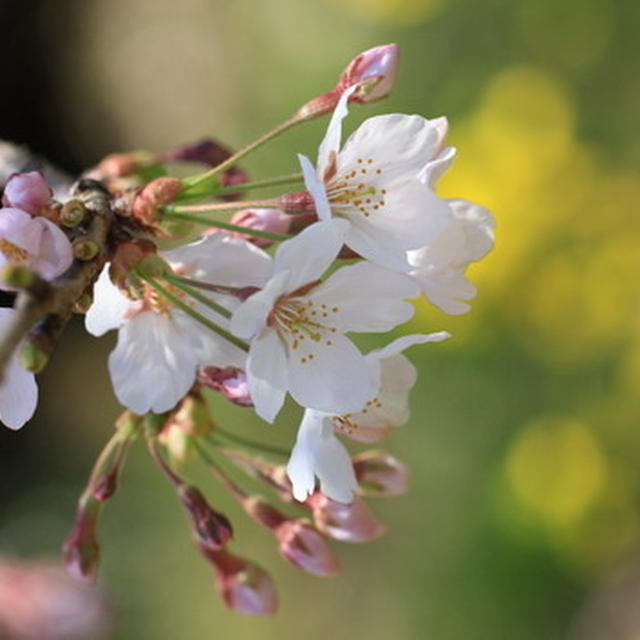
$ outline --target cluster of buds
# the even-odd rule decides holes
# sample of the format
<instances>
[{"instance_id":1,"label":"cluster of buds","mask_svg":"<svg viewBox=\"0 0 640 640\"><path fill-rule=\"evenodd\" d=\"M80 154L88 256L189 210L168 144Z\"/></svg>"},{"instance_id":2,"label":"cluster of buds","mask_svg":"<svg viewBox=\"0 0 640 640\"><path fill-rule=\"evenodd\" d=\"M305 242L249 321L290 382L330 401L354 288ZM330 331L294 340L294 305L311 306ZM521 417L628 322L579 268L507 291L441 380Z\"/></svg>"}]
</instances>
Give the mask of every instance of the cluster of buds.
<instances>
[{"instance_id":1,"label":"cluster of buds","mask_svg":"<svg viewBox=\"0 0 640 640\"><path fill-rule=\"evenodd\" d=\"M85 580L94 580L99 557L98 522L105 502L114 495L129 445L140 436L187 513L197 547L216 569L218 590L229 607L251 613L273 613L277 592L267 574L252 562L230 552L233 527L200 488L182 476L181 464L192 457L203 460L252 520L273 534L281 557L313 575L336 576L340 565L327 541L364 542L378 538L385 530L364 501L366 497L395 496L407 490L406 468L391 455L376 450L351 455L342 439L377 444L409 419L409 395L418 373L403 352L414 346L448 339L448 332L403 335L366 354L351 340L352 333L389 333L414 316L413 299L422 296L448 314L466 313L477 290L466 278L467 266L492 250L494 222L489 210L466 200L441 198L436 192L437 181L452 164L457 150L446 144L447 119L398 114L369 117L343 144L342 129L350 105L382 100L394 85L398 46L386 45L361 53L347 67L333 90L306 103L293 117L236 153L208 140L160 154L140 152L110 156L78 181L65 202L54 201L40 174L17 174L6 185L0 219L0 257L6 264L1 275L13 308L0 309L0 417L11 428L20 428L35 410L37 391L33 374L41 370L71 312L84 312L86 330L95 337L117 329L118 341L107 362L115 394L126 411L97 461L79 505L75 527L64 548L70 572ZM237 163L248 154L293 126L329 112L333 112L315 164L298 153L300 172L250 183ZM303 409L296 440L290 452L246 440L219 425L208 404L214 392L274 423L288 395ZM297 516L288 515L266 498L249 494L226 468L227 463L261 479ZM268 199L239 201L241 192L285 186L294 189ZM205 172L185 177L172 174L173 166L196 164ZM286 457L277 464L245 452L255 448Z\"/></svg>"}]
</instances>

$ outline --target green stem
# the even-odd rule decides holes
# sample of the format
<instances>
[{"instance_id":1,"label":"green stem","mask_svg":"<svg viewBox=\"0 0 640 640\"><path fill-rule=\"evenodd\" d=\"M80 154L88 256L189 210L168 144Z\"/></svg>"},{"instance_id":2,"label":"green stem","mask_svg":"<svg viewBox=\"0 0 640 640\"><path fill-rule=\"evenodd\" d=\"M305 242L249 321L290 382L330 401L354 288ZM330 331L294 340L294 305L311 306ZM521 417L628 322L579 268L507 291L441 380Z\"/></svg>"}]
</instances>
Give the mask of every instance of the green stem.
<instances>
[{"instance_id":1,"label":"green stem","mask_svg":"<svg viewBox=\"0 0 640 640\"><path fill-rule=\"evenodd\" d=\"M278 234L242 226L205 218L201 216L183 213L165 213L163 218L171 220L173 219L180 220L202 225L211 228L218 228L236 232L256 237L263 238L275 241L282 241L290 239L291 236L283 234Z\"/></svg>"},{"instance_id":2,"label":"green stem","mask_svg":"<svg viewBox=\"0 0 640 640\"><path fill-rule=\"evenodd\" d=\"M303 181L303 177L301 173L296 173L263 180L216 188L207 193L196 193L192 194L186 193L180 195L174 202L178 203L194 199L204 199L210 197L215 197L238 193L251 190L298 183Z\"/></svg>"},{"instance_id":3,"label":"green stem","mask_svg":"<svg viewBox=\"0 0 640 640\"><path fill-rule=\"evenodd\" d=\"M222 429L218 426L216 426L213 435L218 435L229 441L244 447L278 455L283 457L287 457L291 454L288 451L276 446L260 443L247 439Z\"/></svg>"},{"instance_id":4,"label":"green stem","mask_svg":"<svg viewBox=\"0 0 640 640\"><path fill-rule=\"evenodd\" d=\"M193 318L221 337L227 340L242 350L247 351L249 348L247 344L221 327L217 325L185 303L181 299L174 295L156 281L137 269L135 269L135 274L160 293L169 301Z\"/></svg>"},{"instance_id":5,"label":"green stem","mask_svg":"<svg viewBox=\"0 0 640 640\"><path fill-rule=\"evenodd\" d=\"M192 213L227 212L250 208L278 208L280 204L279 199L264 199L260 200L255 200L235 202L207 203L192 205L168 205L163 209L169 213Z\"/></svg>"},{"instance_id":6,"label":"green stem","mask_svg":"<svg viewBox=\"0 0 640 640\"><path fill-rule=\"evenodd\" d=\"M202 281L174 274L170 275L175 281L183 283L188 286L230 296L236 297L243 300L250 294L258 290L258 287L249 287L241 288L215 284Z\"/></svg>"},{"instance_id":7,"label":"green stem","mask_svg":"<svg viewBox=\"0 0 640 640\"><path fill-rule=\"evenodd\" d=\"M199 443L197 439L193 439L193 444L199 455L210 468L216 476L231 492L241 503L247 496L247 495L236 483L231 480L220 466Z\"/></svg>"},{"instance_id":8,"label":"green stem","mask_svg":"<svg viewBox=\"0 0 640 640\"><path fill-rule=\"evenodd\" d=\"M163 278L199 302L221 315L227 319L231 317L231 312L221 305L184 283L182 279L169 273L165 273Z\"/></svg>"},{"instance_id":9,"label":"green stem","mask_svg":"<svg viewBox=\"0 0 640 640\"><path fill-rule=\"evenodd\" d=\"M188 189L198 185L210 178L224 171L237 163L237 161L264 144L287 130L299 122L299 119L293 117L273 129L260 137L237 152L224 161L203 174L184 179L185 188Z\"/></svg>"}]
</instances>

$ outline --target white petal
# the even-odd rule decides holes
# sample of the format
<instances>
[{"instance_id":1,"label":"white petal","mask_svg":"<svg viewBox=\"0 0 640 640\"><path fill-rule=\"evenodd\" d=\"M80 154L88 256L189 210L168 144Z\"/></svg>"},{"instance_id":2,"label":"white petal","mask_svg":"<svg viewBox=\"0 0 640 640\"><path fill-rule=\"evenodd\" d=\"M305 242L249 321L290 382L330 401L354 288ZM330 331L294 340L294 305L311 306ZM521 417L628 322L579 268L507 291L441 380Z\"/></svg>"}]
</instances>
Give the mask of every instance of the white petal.
<instances>
[{"instance_id":1,"label":"white petal","mask_svg":"<svg viewBox=\"0 0 640 640\"><path fill-rule=\"evenodd\" d=\"M347 429L342 429L340 421L336 421L336 426L352 439L368 442L378 440L376 430L381 438L386 436L390 431L405 423L409 417L409 394L417 379L417 370L401 352L413 345L441 341L451 336L446 331L429 334L417 334L404 336L393 341L382 349L369 352L365 358L379 380L379 389L375 399L367 404L366 410L350 414Z\"/></svg>"},{"instance_id":2,"label":"white petal","mask_svg":"<svg viewBox=\"0 0 640 640\"><path fill-rule=\"evenodd\" d=\"M410 270L411 266L407 259L406 249L402 248L403 243L395 244L389 242L390 238L386 230L378 229L365 221L354 220L345 239L345 244L355 252L375 264L397 271L405 272Z\"/></svg>"},{"instance_id":3,"label":"white petal","mask_svg":"<svg viewBox=\"0 0 640 640\"><path fill-rule=\"evenodd\" d=\"M220 285L234 287L263 286L272 274L272 261L269 255L253 244L239 238L234 238L224 232L206 236L196 242L160 253L176 270L183 271L189 277Z\"/></svg>"},{"instance_id":4,"label":"white petal","mask_svg":"<svg viewBox=\"0 0 640 640\"><path fill-rule=\"evenodd\" d=\"M318 341L306 340L295 350L291 350L287 362L288 388L293 399L304 407L332 413L345 413L358 410L375 394L376 388L375 381L364 357L350 340L338 332Z\"/></svg>"},{"instance_id":5,"label":"white petal","mask_svg":"<svg viewBox=\"0 0 640 640\"><path fill-rule=\"evenodd\" d=\"M343 331L375 332L388 331L410 319L414 312L413 306L403 300L418 297L419 288L410 276L394 272L364 261L337 270L308 296L317 305L325 304L332 310L327 322Z\"/></svg>"},{"instance_id":6,"label":"white petal","mask_svg":"<svg viewBox=\"0 0 640 640\"><path fill-rule=\"evenodd\" d=\"M494 231L495 223L493 216L489 210L473 202L460 199L451 199L448 203L456 219L461 226L465 241L465 250L464 262L479 261L493 248L495 239Z\"/></svg>"},{"instance_id":7,"label":"white petal","mask_svg":"<svg viewBox=\"0 0 640 640\"><path fill-rule=\"evenodd\" d=\"M346 449L335 436L330 419L324 414L309 410L306 411L298 431L297 439L287 466L287 473L293 485L293 494L296 500L303 501L314 492L316 475L320 481L320 489L327 497L338 502L351 503L358 488L352 462Z\"/></svg>"},{"instance_id":8,"label":"white petal","mask_svg":"<svg viewBox=\"0 0 640 640\"><path fill-rule=\"evenodd\" d=\"M427 334L416 334L406 335L396 339L381 349L373 351L367 354L366 358L384 359L398 354L410 347L415 345L436 342L440 342L451 337L451 333L444 331Z\"/></svg>"},{"instance_id":9,"label":"white petal","mask_svg":"<svg viewBox=\"0 0 640 640\"><path fill-rule=\"evenodd\" d=\"M4 379L0 387L0 420L9 428L15 430L20 429L33 415L37 405L38 391L34 374L25 370L18 363L14 356L7 366Z\"/></svg>"},{"instance_id":10,"label":"white petal","mask_svg":"<svg viewBox=\"0 0 640 640\"><path fill-rule=\"evenodd\" d=\"M95 336L104 335L107 331L118 328L122 325L127 311L135 304L121 293L119 289L112 282L109 276L109 265L106 264L94 285L93 296L93 302L85 316L85 326L88 332Z\"/></svg>"},{"instance_id":11,"label":"white petal","mask_svg":"<svg viewBox=\"0 0 640 640\"><path fill-rule=\"evenodd\" d=\"M358 214L349 216L352 225L344 242L359 254L378 264L400 270L403 264L406 271L406 260L402 252L408 250L421 248L443 233L453 222L454 216L449 204L416 179L409 179L385 184L388 193L385 197L385 206L378 212L373 212L367 217Z\"/></svg>"},{"instance_id":12,"label":"white petal","mask_svg":"<svg viewBox=\"0 0 640 640\"><path fill-rule=\"evenodd\" d=\"M440 178L450 167L455 159L457 152L456 148L452 146L447 146L432 160L428 162L419 174L419 180L433 189Z\"/></svg>"},{"instance_id":13,"label":"white petal","mask_svg":"<svg viewBox=\"0 0 640 640\"><path fill-rule=\"evenodd\" d=\"M306 189L311 195L313 199L317 214L319 219L325 221L331 219L331 211L329 202L324 183L317 177L315 170L309 159L302 154L298 154L298 158L303 172L304 181Z\"/></svg>"},{"instance_id":14,"label":"white petal","mask_svg":"<svg viewBox=\"0 0 640 640\"><path fill-rule=\"evenodd\" d=\"M319 222L312 224L295 237L280 244L274 259L276 273L287 270L289 274L286 291L291 292L303 286L319 279L333 262L342 247L349 224L343 220L331 220L324 222Z\"/></svg>"},{"instance_id":15,"label":"white petal","mask_svg":"<svg viewBox=\"0 0 640 640\"><path fill-rule=\"evenodd\" d=\"M333 154L338 154L340 146L342 134L342 121L348 114L348 101L352 94L357 89L357 85L353 85L343 92L334 110L324 138L321 143L319 149L317 163L317 173L321 180L331 162Z\"/></svg>"},{"instance_id":16,"label":"white petal","mask_svg":"<svg viewBox=\"0 0 640 640\"><path fill-rule=\"evenodd\" d=\"M246 365L247 352L214 332L190 316L178 310L173 310L172 315L176 326L191 336L194 353L200 366L213 366L221 368L232 367L244 369ZM213 320L222 328L227 329L228 323L225 318L217 317ZM205 309L198 309L198 311L205 313Z\"/></svg>"},{"instance_id":17,"label":"white petal","mask_svg":"<svg viewBox=\"0 0 640 640\"><path fill-rule=\"evenodd\" d=\"M347 140L339 156L339 164L340 168L357 164L357 158L367 159L371 158L388 176L403 174L414 177L433 156L440 138L437 128L428 120L418 115L388 114L368 118Z\"/></svg>"},{"instance_id":18,"label":"white petal","mask_svg":"<svg viewBox=\"0 0 640 640\"><path fill-rule=\"evenodd\" d=\"M288 271L280 271L270 279L262 290L257 292L245 300L236 310L231 318L230 329L233 334L244 339L251 339L262 330L266 323L268 315L272 309L277 298L284 293L290 275Z\"/></svg>"},{"instance_id":19,"label":"white petal","mask_svg":"<svg viewBox=\"0 0 640 640\"><path fill-rule=\"evenodd\" d=\"M50 221L44 218L36 218L32 221L42 227L42 232L39 250L34 262L33 267L43 278L51 280L65 272L71 265L73 261L73 251L71 243L65 233L56 225Z\"/></svg>"},{"instance_id":20,"label":"white petal","mask_svg":"<svg viewBox=\"0 0 640 640\"><path fill-rule=\"evenodd\" d=\"M198 363L193 348L191 336L187 333L167 315L148 311L131 318L119 331L117 346L109 358L109 368L116 396L123 405L138 414L142 414L152 411L158 413L170 410L187 392L194 382Z\"/></svg>"},{"instance_id":21,"label":"white petal","mask_svg":"<svg viewBox=\"0 0 640 640\"><path fill-rule=\"evenodd\" d=\"M267 328L262 335L255 339L251 346L246 366L247 381L256 412L260 417L272 423L284 402L287 386L287 368L285 348L275 330Z\"/></svg>"}]
</instances>

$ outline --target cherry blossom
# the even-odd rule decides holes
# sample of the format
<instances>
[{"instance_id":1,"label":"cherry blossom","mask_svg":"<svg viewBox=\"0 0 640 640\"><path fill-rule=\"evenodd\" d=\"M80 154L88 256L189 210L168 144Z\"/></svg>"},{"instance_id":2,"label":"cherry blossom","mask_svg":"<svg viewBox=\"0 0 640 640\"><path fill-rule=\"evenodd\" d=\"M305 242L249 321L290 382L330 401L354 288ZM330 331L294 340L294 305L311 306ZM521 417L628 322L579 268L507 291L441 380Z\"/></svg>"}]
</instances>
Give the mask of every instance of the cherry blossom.
<instances>
[{"instance_id":1,"label":"cherry blossom","mask_svg":"<svg viewBox=\"0 0 640 640\"><path fill-rule=\"evenodd\" d=\"M246 355L240 348L214 333L162 297L153 288L147 287L141 300L130 300L113 284L105 267L94 287L94 302L86 316L86 328L92 335L99 336L112 329L119 329L117 346L109 358L109 368L116 395L123 405L140 415L150 411L159 413L171 409L187 392L195 380L199 366L236 367L243 369ZM269 258L254 245L224 234L214 234L194 243L160 253L176 273L230 287L260 286L269 275ZM193 308L223 328L228 327L228 319L199 303L192 303ZM228 308L236 307L238 302L230 296L218 296L219 303Z\"/></svg>"},{"instance_id":2,"label":"cherry blossom","mask_svg":"<svg viewBox=\"0 0 640 640\"><path fill-rule=\"evenodd\" d=\"M397 339L382 349L371 352L364 357L374 378L380 381L379 389L374 397L361 404L358 411L349 414L337 415L311 410L305 412L287 468L287 473L292 483L293 495L298 501L303 501L315 491L316 476L319 480L321 493L340 503L350 503L359 487L348 451L335 435L336 431L363 442L377 441L409 419L409 393L417 378L416 369L401 352L412 345L430 342L438 342L450 336L445 331L426 335L410 335Z\"/></svg>"},{"instance_id":3,"label":"cherry blossom","mask_svg":"<svg viewBox=\"0 0 640 640\"><path fill-rule=\"evenodd\" d=\"M42 277L48 280L52 280L66 271L70 266L73 260L73 252L71 244L64 232L52 222L42 217L33 217L28 213L20 209L11 207L0 208L0 267L6 264L13 263L23 264L33 269ZM1 286L6 289L6 285Z\"/></svg>"},{"instance_id":4,"label":"cherry blossom","mask_svg":"<svg viewBox=\"0 0 640 640\"><path fill-rule=\"evenodd\" d=\"M357 410L376 393L377 381L364 357L345 333L350 331L365 332L387 331L408 320L414 313L413 306L404 300L416 296L417 288L409 276L391 271L364 261L340 268L323 282L321 278L341 249L349 225L345 220L314 223L293 239L282 243L275 254L272 276L262 290L249 297L235 312L231 321L231 330L237 336L251 341L246 370L250 392L257 413L267 421L273 421L282 406L287 392L302 406L322 411L340 413Z\"/></svg>"},{"instance_id":5,"label":"cherry blossom","mask_svg":"<svg viewBox=\"0 0 640 640\"><path fill-rule=\"evenodd\" d=\"M307 157L299 155L306 186L313 198L320 220L338 217L349 221L349 226L345 236L345 244L358 254L380 265L399 270L409 270L405 251L422 248L438 235L451 221L451 213L446 204L418 176L428 162L439 155L442 138L442 120L433 122L417 115L393 114L369 118L351 135L341 149L342 121L348 112L347 104L353 88L344 92L334 112L326 134L320 146L315 170Z\"/></svg>"}]
</instances>

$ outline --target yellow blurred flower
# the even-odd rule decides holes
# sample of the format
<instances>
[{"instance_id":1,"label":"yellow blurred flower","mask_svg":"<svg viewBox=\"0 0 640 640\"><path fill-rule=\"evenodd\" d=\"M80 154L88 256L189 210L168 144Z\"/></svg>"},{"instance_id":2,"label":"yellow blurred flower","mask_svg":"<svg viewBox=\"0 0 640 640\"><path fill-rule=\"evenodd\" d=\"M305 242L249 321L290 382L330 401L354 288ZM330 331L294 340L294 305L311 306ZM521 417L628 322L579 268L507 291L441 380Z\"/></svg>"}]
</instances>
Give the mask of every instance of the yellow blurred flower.
<instances>
[{"instance_id":1,"label":"yellow blurred flower","mask_svg":"<svg viewBox=\"0 0 640 640\"><path fill-rule=\"evenodd\" d=\"M608 472L606 460L597 442L585 424L574 418L553 418L532 423L519 433L506 458L506 473L510 487L521 504L539 516L551 530L564 530L576 525L596 503L606 483Z\"/></svg>"}]
</instances>

